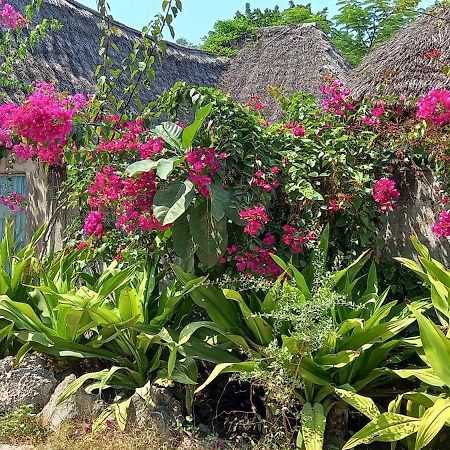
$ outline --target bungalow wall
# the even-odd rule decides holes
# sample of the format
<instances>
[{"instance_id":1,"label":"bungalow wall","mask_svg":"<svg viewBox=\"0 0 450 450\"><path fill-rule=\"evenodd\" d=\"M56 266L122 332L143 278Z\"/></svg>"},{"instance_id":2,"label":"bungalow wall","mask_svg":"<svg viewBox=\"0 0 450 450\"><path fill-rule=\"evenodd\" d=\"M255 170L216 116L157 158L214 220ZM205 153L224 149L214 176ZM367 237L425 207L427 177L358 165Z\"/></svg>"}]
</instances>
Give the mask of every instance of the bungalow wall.
<instances>
[{"instance_id":1,"label":"bungalow wall","mask_svg":"<svg viewBox=\"0 0 450 450\"><path fill-rule=\"evenodd\" d=\"M8 186L19 186L19 190L23 186L23 193L27 204L23 212L12 212L3 206L0 211L0 221L15 219L15 233L17 241L28 243L34 232L44 223L52 221L52 224L41 243L41 248L48 251L61 249L65 228L69 225L70 217L66 210L58 208L58 192L63 179L62 174L44 168L43 164L30 160L13 160L4 156L0 161L0 184Z\"/></svg>"}]
</instances>

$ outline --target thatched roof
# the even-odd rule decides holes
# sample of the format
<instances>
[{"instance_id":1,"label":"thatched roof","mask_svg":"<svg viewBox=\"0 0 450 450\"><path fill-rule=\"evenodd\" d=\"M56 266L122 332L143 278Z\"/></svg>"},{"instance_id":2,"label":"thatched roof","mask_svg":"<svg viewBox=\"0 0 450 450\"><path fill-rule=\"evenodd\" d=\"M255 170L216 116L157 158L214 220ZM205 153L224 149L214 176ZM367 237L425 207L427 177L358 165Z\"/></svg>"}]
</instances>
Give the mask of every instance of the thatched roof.
<instances>
[{"instance_id":1,"label":"thatched roof","mask_svg":"<svg viewBox=\"0 0 450 450\"><path fill-rule=\"evenodd\" d=\"M257 39L248 39L238 53L231 61L227 69L223 74L219 82L219 86L226 91L230 92L235 100L246 102L251 95L259 96L267 105L264 111L266 116L270 119L280 118L280 107L276 101L271 98L267 91L269 86L282 87L287 94L302 91L318 95L323 76L330 72L340 79L345 79L350 70L350 66L336 50L324 32L314 24L295 25L277 26L262 28Z\"/></svg>"},{"instance_id":2,"label":"thatched roof","mask_svg":"<svg viewBox=\"0 0 450 450\"><path fill-rule=\"evenodd\" d=\"M439 8L433 11L428 11L415 21L397 32L387 41L379 45L365 57L361 65L355 69L349 78L348 84L356 97L360 97L373 94L379 87L381 83L386 85L382 87L383 93L392 94L400 94L416 96L424 94L433 88L450 88L450 77L443 73L444 66L450 63L450 8ZM441 52L440 58L426 57L426 53L437 49Z\"/></svg>"},{"instance_id":3,"label":"thatched roof","mask_svg":"<svg viewBox=\"0 0 450 450\"><path fill-rule=\"evenodd\" d=\"M73 0L45 0L35 19L50 18L56 19L63 25L61 30L51 32L19 66L15 74L29 82L42 80L49 81L57 80L62 88L74 92L92 93L95 85L94 72L100 61L98 52L101 33L98 26L99 13ZM180 80L196 85L215 86L224 65L211 55L200 50L169 43L167 54L161 67L157 67L157 76L150 88L142 96L143 102L153 99ZM114 41L120 49L119 53L112 51L113 60L119 68L122 61L128 54L129 50L141 33L122 24L116 23L120 31L120 37L114 37ZM8 0L15 8L22 12L29 0Z\"/></svg>"}]
</instances>

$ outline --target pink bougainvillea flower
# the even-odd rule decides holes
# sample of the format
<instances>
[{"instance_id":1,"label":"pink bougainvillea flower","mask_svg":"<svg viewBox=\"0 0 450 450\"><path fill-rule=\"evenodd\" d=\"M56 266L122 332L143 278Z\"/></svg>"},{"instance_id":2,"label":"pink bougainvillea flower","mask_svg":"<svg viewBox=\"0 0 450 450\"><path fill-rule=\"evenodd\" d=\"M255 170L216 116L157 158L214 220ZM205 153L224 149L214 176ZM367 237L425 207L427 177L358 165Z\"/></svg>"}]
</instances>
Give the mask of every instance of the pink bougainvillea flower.
<instances>
[{"instance_id":1,"label":"pink bougainvillea flower","mask_svg":"<svg viewBox=\"0 0 450 450\"><path fill-rule=\"evenodd\" d=\"M245 106L249 107L255 111L260 111L267 105L261 101L260 97L256 96L250 96L248 100L245 104Z\"/></svg>"},{"instance_id":2,"label":"pink bougainvillea flower","mask_svg":"<svg viewBox=\"0 0 450 450\"><path fill-rule=\"evenodd\" d=\"M263 206L256 206L250 209L241 211L239 214L241 219L246 222L246 226L244 227L244 231L248 234L253 237L257 235L260 231L265 223L268 223L269 219L265 209Z\"/></svg>"},{"instance_id":3,"label":"pink bougainvillea flower","mask_svg":"<svg viewBox=\"0 0 450 450\"><path fill-rule=\"evenodd\" d=\"M432 230L435 235L440 238L446 238L450 237L450 211L442 211L440 214L439 218L433 225Z\"/></svg>"},{"instance_id":4,"label":"pink bougainvillea flower","mask_svg":"<svg viewBox=\"0 0 450 450\"><path fill-rule=\"evenodd\" d=\"M395 181L387 178L382 178L374 184L373 191L373 197L375 201L379 204L383 212L389 209L393 209L396 205L396 200L398 200L400 196L400 192L397 190L396 186Z\"/></svg>"},{"instance_id":5,"label":"pink bougainvillea flower","mask_svg":"<svg viewBox=\"0 0 450 450\"><path fill-rule=\"evenodd\" d=\"M305 235L301 230L287 224L283 226L283 232L282 239L283 243L289 247L291 252L295 254L302 254L304 251L304 245L311 241L316 239L316 235L314 232L310 232Z\"/></svg>"},{"instance_id":6,"label":"pink bougainvillea flower","mask_svg":"<svg viewBox=\"0 0 450 450\"><path fill-rule=\"evenodd\" d=\"M263 241L262 241L265 246L271 246L275 244L276 243L276 239L274 235L270 233L267 233L264 237Z\"/></svg>"},{"instance_id":7,"label":"pink bougainvillea flower","mask_svg":"<svg viewBox=\"0 0 450 450\"><path fill-rule=\"evenodd\" d=\"M79 243L76 246L77 250L82 250L87 248L88 247L88 243L85 241L83 241Z\"/></svg>"},{"instance_id":8,"label":"pink bougainvillea flower","mask_svg":"<svg viewBox=\"0 0 450 450\"><path fill-rule=\"evenodd\" d=\"M83 229L86 234L94 236L100 238L103 236L104 227L103 226L104 217L104 213L100 211L91 211L88 215L85 220L84 227Z\"/></svg>"},{"instance_id":9,"label":"pink bougainvillea flower","mask_svg":"<svg viewBox=\"0 0 450 450\"><path fill-rule=\"evenodd\" d=\"M446 125L450 123L450 90L434 89L427 94L421 97L418 102L417 117L429 121L435 125L440 126Z\"/></svg>"},{"instance_id":10,"label":"pink bougainvillea flower","mask_svg":"<svg viewBox=\"0 0 450 450\"><path fill-rule=\"evenodd\" d=\"M4 1L0 0L0 25L14 31L18 29L28 27L28 20L21 15L13 6L8 3L4 3Z\"/></svg>"},{"instance_id":11,"label":"pink bougainvillea flower","mask_svg":"<svg viewBox=\"0 0 450 450\"><path fill-rule=\"evenodd\" d=\"M199 192L203 197L210 197L210 186L212 183L212 176L216 174L221 169L221 164L218 159L215 149L211 148L200 148L190 151L186 155L186 161L190 168L188 176L189 180L196 185ZM226 159L224 154L220 155L225 157L220 159Z\"/></svg>"},{"instance_id":12,"label":"pink bougainvillea flower","mask_svg":"<svg viewBox=\"0 0 450 450\"><path fill-rule=\"evenodd\" d=\"M73 128L73 119L75 115L86 103L85 97L79 94L72 96L67 96L57 93L53 84L45 83L38 83L34 91L21 105L5 104L0 107L0 139L3 145L13 150L19 158L29 159L37 155L40 160L53 166L62 164L64 147ZM12 145L12 137L16 137L20 142Z\"/></svg>"},{"instance_id":13,"label":"pink bougainvillea flower","mask_svg":"<svg viewBox=\"0 0 450 450\"><path fill-rule=\"evenodd\" d=\"M328 208L330 211L335 212L339 212L341 208L339 202L340 201L336 199L332 199L329 203Z\"/></svg>"},{"instance_id":14,"label":"pink bougainvillea flower","mask_svg":"<svg viewBox=\"0 0 450 450\"><path fill-rule=\"evenodd\" d=\"M346 88L344 83L338 80L333 81L328 78L320 89L323 96L322 106L326 113L332 113L340 116L344 116L346 112L354 110L355 106L351 99L351 91L347 88Z\"/></svg>"}]
</instances>

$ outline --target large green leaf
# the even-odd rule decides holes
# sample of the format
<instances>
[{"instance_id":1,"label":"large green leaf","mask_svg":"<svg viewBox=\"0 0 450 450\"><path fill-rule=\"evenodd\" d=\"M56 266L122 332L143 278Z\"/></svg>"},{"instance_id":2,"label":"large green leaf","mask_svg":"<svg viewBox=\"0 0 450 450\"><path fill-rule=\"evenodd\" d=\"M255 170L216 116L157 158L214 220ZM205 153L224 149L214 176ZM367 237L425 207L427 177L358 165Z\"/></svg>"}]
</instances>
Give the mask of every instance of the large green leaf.
<instances>
[{"instance_id":1,"label":"large green leaf","mask_svg":"<svg viewBox=\"0 0 450 450\"><path fill-rule=\"evenodd\" d=\"M428 361L434 371L449 388L450 386L450 366L448 362L450 358L450 339L447 338L440 329L418 311L411 307L414 314L418 321L423 348Z\"/></svg>"},{"instance_id":2,"label":"large green leaf","mask_svg":"<svg viewBox=\"0 0 450 450\"><path fill-rule=\"evenodd\" d=\"M162 180L166 180L176 166L180 164L182 160L178 157L173 157L169 159L164 158L157 160L144 160L138 161L130 165L126 168L126 172L129 176L133 176L137 174L148 172L156 169L157 174Z\"/></svg>"},{"instance_id":3,"label":"large green leaf","mask_svg":"<svg viewBox=\"0 0 450 450\"><path fill-rule=\"evenodd\" d=\"M394 442L403 439L412 434L417 432L420 424L420 420L416 418L388 412L380 415L352 436L352 437L344 446L341 450L347 450L363 444L368 444L376 441L385 442Z\"/></svg>"},{"instance_id":4,"label":"large green leaf","mask_svg":"<svg viewBox=\"0 0 450 450\"><path fill-rule=\"evenodd\" d=\"M194 198L194 185L188 180L181 182L175 182L163 189L157 192L154 198L154 214L158 220L163 225L173 224L178 218L184 214Z\"/></svg>"},{"instance_id":5,"label":"large green leaf","mask_svg":"<svg viewBox=\"0 0 450 450\"><path fill-rule=\"evenodd\" d=\"M208 267L213 267L225 252L228 245L227 221L225 217L218 221L212 216L209 201L204 201L191 208L188 219L190 227L190 231L195 243L199 247L198 256Z\"/></svg>"},{"instance_id":6,"label":"large green leaf","mask_svg":"<svg viewBox=\"0 0 450 450\"><path fill-rule=\"evenodd\" d=\"M181 149L181 137L183 130L180 126L174 123L170 122L165 122L157 126L152 129L152 135L156 137L161 137L169 145L174 149L177 150Z\"/></svg>"},{"instance_id":7,"label":"large green leaf","mask_svg":"<svg viewBox=\"0 0 450 450\"><path fill-rule=\"evenodd\" d=\"M302 428L303 444L306 450L323 450L324 446L324 436L326 423L326 419L322 405L319 403L312 404L307 402L303 407L301 413Z\"/></svg>"},{"instance_id":8,"label":"large green leaf","mask_svg":"<svg viewBox=\"0 0 450 450\"><path fill-rule=\"evenodd\" d=\"M137 293L135 289L130 287L126 287L121 290L118 302L118 308L121 320L124 321L138 317L138 321L142 322L144 318L143 311L143 306L142 302Z\"/></svg>"},{"instance_id":9,"label":"large green leaf","mask_svg":"<svg viewBox=\"0 0 450 450\"><path fill-rule=\"evenodd\" d=\"M371 398L367 397L357 394L351 390L344 387L340 388L335 388L335 393L347 403L366 416L370 419L376 419L380 415L380 411Z\"/></svg>"},{"instance_id":10,"label":"large green leaf","mask_svg":"<svg viewBox=\"0 0 450 450\"><path fill-rule=\"evenodd\" d=\"M198 248L197 244L194 241L190 229L187 214L184 214L176 220L172 229L172 240L174 249L178 256L185 260L187 260L194 255Z\"/></svg>"},{"instance_id":11,"label":"large green leaf","mask_svg":"<svg viewBox=\"0 0 450 450\"><path fill-rule=\"evenodd\" d=\"M272 331L272 327L261 317L255 315L247 305L241 295L236 291L229 289L223 289L224 296L228 299L236 301L239 305L245 321L260 345L267 345L271 342L273 338Z\"/></svg>"},{"instance_id":12,"label":"large green leaf","mask_svg":"<svg viewBox=\"0 0 450 450\"><path fill-rule=\"evenodd\" d=\"M219 376L219 375L227 373L250 373L254 371L257 367L258 363L254 361L248 361L250 362L232 363L225 363L219 364L213 369L208 377L205 382L196 389L195 393L199 393Z\"/></svg>"},{"instance_id":13,"label":"large green leaf","mask_svg":"<svg viewBox=\"0 0 450 450\"><path fill-rule=\"evenodd\" d=\"M221 290L213 286L200 286L190 291L190 296L197 305L206 310L212 321L223 327L228 331L235 329L241 329L244 325L233 302L228 301L224 296ZM183 271L179 266L171 265L177 278L184 286L196 279L196 277Z\"/></svg>"},{"instance_id":14,"label":"large green leaf","mask_svg":"<svg viewBox=\"0 0 450 450\"><path fill-rule=\"evenodd\" d=\"M197 134L204 122L211 112L212 108L212 103L200 108L196 112L195 117L195 121L184 129L182 133L182 144L184 149L189 149L191 148Z\"/></svg>"},{"instance_id":15,"label":"large green leaf","mask_svg":"<svg viewBox=\"0 0 450 450\"><path fill-rule=\"evenodd\" d=\"M420 450L431 442L441 430L450 418L450 399L439 398L432 407L428 409L421 418L419 427L417 433L417 437L415 446L415 450Z\"/></svg>"},{"instance_id":16,"label":"large green leaf","mask_svg":"<svg viewBox=\"0 0 450 450\"><path fill-rule=\"evenodd\" d=\"M431 386L443 387L445 384L440 377L437 376L433 369L429 368L414 368L410 369L404 369L392 370L393 373L400 377L404 379L412 378L414 377L427 384Z\"/></svg>"},{"instance_id":17,"label":"large green leaf","mask_svg":"<svg viewBox=\"0 0 450 450\"><path fill-rule=\"evenodd\" d=\"M211 200L211 214L216 221L221 221L224 217L228 208L229 202L229 195L227 191L221 186L221 184L216 182L210 186Z\"/></svg>"}]
</instances>

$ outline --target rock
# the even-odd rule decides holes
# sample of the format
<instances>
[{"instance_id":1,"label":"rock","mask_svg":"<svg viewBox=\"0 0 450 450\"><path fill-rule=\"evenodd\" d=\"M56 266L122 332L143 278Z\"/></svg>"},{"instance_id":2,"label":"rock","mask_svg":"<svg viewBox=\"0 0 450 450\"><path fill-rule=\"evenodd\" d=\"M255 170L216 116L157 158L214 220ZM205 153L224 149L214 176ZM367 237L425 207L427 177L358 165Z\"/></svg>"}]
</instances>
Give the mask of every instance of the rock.
<instances>
[{"instance_id":1,"label":"rock","mask_svg":"<svg viewBox=\"0 0 450 450\"><path fill-rule=\"evenodd\" d=\"M46 369L44 361L37 355L27 355L19 366L14 368L15 357L8 357L0 360L0 414L13 411L21 406L28 405L32 405L35 411L39 411L46 405L58 383L53 373Z\"/></svg>"},{"instance_id":2,"label":"rock","mask_svg":"<svg viewBox=\"0 0 450 450\"><path fill-rule=\"evenodd\" d=\"M140 389L132 396L128 413L127 426L127 431L135 431L138 429L147 429L152 428L156 430L158 434L170 436L180 427L183 421L183 409L181 403L172 396L168 389L154 386L149 386L144 393Z\"/></svg>"},{"instance_id":3,"label":"rock","mask_svg":"<svg viewBox=\"0 0 450 450\"><path fill-rule=\"evenodd\" d=\"M76 379L74 374L68 376L58 385L50 399L50 400L39 415L40 423L46 428L56 430L63 422L76 419L79 420L92 420L98 417L102 411L106 408L105 404L95 396L87 394L83 389L79 389L77 393L61 404L57 405L58 400L62 392L66 389L68 385Z\"/></svg>"}]
</instances>

